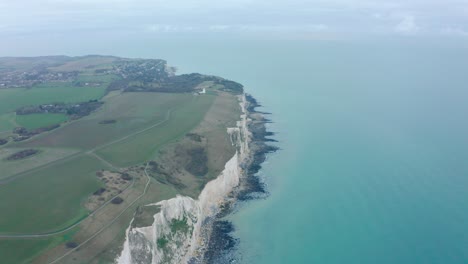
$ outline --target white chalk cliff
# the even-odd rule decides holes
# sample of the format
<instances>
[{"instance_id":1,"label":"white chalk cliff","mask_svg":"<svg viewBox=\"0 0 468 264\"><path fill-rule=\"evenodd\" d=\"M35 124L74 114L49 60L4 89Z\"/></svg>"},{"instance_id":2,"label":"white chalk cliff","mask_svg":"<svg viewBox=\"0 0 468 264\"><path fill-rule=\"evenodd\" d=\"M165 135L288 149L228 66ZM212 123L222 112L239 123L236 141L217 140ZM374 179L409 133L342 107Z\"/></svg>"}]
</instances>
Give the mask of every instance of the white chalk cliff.
<instances>
[{"instance_id":1,"label":"white chalk cliff","mask_svg":"<svg viewBox=\"0 0 468 264\"><path fill-rule=\"evenodd\" d=\"M248 162L249 156L249 144L251 136L248 127L247 102L245 96L241 96L240 100L243 113L235 128L229 128L227 132L231 135L232 142L237 148L236 154L227 162L223 171L217 178L207 183L196 201L189 197L180 196L156 203L160 206L160 212L154 215L154 221L151 226L140 228L129 227L126 232L126 237L121 254L116 258L115 263L122 264L131 264L186 263L190 260L195 263L203 262L202 257L211 228L210 223L219 211L229 195L239 185L240 179L244 173L242 168L244 163Z\"/></svg>"}]
</instances>

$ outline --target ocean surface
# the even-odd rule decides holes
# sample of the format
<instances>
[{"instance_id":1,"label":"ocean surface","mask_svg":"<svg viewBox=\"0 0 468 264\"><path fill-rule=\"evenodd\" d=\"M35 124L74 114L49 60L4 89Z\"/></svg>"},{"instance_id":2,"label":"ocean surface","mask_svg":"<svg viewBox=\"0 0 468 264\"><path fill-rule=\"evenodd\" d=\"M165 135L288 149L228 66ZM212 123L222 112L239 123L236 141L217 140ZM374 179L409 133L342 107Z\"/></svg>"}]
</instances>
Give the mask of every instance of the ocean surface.
<instances>
[{"instance_id":1,"label":"ocean surface","mask_svg":"<svg viewBox=\"0 0 468 264\"><path fill-rule=\"evenodd\" d=\"M97 47L90 44L59 49L55 52L76 55L88 53L104 53L124 56L162 58L179 67L180 72L198 72L223 76L244 84L247 91L257 98L274 122L269 127L276 135L280 151L269 156L260 174L265 180L270 196L266 199L252 201L242 206L229 218L234 222L243 263L307 263L330 264L356 263L363 264L457 264L468 263L468 43L452 39L435 41L411 37L394 40L276 40L257 38L167 38L162 39L139 39L138 43L127 41Z\"/></svg>"},{"instance_id":2,"label":"ocean surface","mask_svg":"<svg viewBox=\"0 0 468 264\"><path fill-rule=\"evenodd\" d=\"M265 200L254 201L244 206L231 217L236 227L243 263L307 263L330 264L356 263L363 264L427 264L432 263L449 264L468 263L468 46L458 43L403 40L390 42L303 41L282 41L272 43L268 41L208 42L195 42L184 51L166 58L184 72L199 71L224 76L242 83L260 101L275 123L270 126L282 150L270 156L261 173L266 180L271 195Z\"/></svg>"}]
</instances>

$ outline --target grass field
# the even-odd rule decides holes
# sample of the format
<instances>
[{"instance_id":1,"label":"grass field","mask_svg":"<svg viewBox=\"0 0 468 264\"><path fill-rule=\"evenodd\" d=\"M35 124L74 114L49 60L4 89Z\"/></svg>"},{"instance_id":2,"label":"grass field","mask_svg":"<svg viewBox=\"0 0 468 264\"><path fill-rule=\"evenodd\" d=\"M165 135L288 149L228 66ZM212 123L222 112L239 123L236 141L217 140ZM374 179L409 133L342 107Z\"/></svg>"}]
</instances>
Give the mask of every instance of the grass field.
<instances>
[{"instance_id":1,"label":"grass field","mask_svg":"<svg viewBox=\"0 0 468 264\"><path fill-rule=\"evenodd\" d=\"M82 155L82 156L64 161L60 161L50 166L28 173L12 182L4 185L0 185L0 212L2 212L2 217L0 217L0 233L20 233L43 232L59 229L79 220L87 214L81 203L85 198L101 186L95 174L97 170L107 168L97 159L88 155Z\"/></svg>"},{"instance_id":2,"label":"grass field","mask_svg":"<svg viewBox=\"0 0 468 264\"><path fill-rule=\"evenodd\" d=\"M65 63L59 66L53 67L49 67L50 70L55 71L74 71L81 70L89 68L90 69L100 68L104 65L111 65L112 62L116 61L116 57L94 56L89 56L87 57L82 57Z\"/></svg>"},{"instance_id":3,"label":"grass field","mask_svg":"<svg viewBox=\"0 0 468 264\"><path fill-rule=\"evenodd\" d=\"M31 130L56 124L59 124L68 120L68 119L67 115L63 114L30 114L28 115L17 115L16 118L16 122L19 126L24 127Z\"/></svg>"},{"instance_id":4,"label":"grass field","mask_svg":"<svg viewBox=\"0 0 468 264\"><path fill-rule=\"evenodd\" d=\"M40 150L42 151L38 154L24 159L13 161L7 161L6 158L10 155L21 150L16 148L5 148L0 151L0 165L1 171L0 176L0 180L5 179L14 175L20 173L36 168L40 166L63 158L71 155L78 152L75 150L69 149L49 148L45 148Z\"/></svg>"},{"instance_id":5,"label":"grass field","mask_svg":"<svg viewBox=\"0 0 468 264\"><path fill-rule=\"evenodd\" d=\"M30 89L17 88L13 89L0 89L0 132L13 129L16 126L24 124L33 128L43 124L49 124L53 121L56 122L64 119L62 115L61 119L57 116L49 116L44 119L40 118L36 118L36 115L30 116L23 116L15 119L14 113L12 112L21 107L35 105L60 102L65 103L70 103L81 102L90 100L99 99L104 96L106 88L104 87L74 87L69 84L53 85L49 86L46 84ZM16 124L18 120L20 124Z\"/></svg>"},{"instance_id":6,"label":"grass field","mask_svg":"<svg viewBox=\"0 0 468 264\"><path fill-rule=\"evenodd\" d=\"M31 263L34 257L41 252L49 248L51 248L65 241L69 241L76 232L76 230L72 230L62 235L58 235L53 237L45 238L28 239L4 240L0 239L0 254L2 263L9 263L22 264Z\"/></svg>"},{"instance_id":7,"label":"grass field","mask_svg":"<svg viewBox=\"0 0 468 264\"><path fill-rule=\"evenodd\" d=\"M58 102L70 103L77 102L81 102L101 98L105 93L105 87L75 87L64 84L60 86L46 86L29 89L18 88L14 89L0 89L0 110L0 114L11 112L20 107L34 105Z\"/></svg>"},{"instance_id":8,"label":"grass field","mask_svg":"<svg viewBox=\"0 0 468 264\"><path fill-rule=\"evenodd\" d=\"M18 146L25 147L50 147L90 149L103 145L122 138L164 120L169 109L187 104L192 100L192 95L183 94L133 93L126 93L106 99L104 106L98 111L89 116L79 120L45 135L41 135L30 141L18 144ZM116 120L116 123L104 125L98 123L104 120Z\"/></svg>"},{"instance_id":9,"label":"grass field","mask_svg":"<svg viewBox=\"0 0 468 264\"><path fill-rule=\"evenodd\" d=\"M3 132L12 130L15 126L15 113L6 113L4 114L0 114L0 132Z\"/></svg>"},{"instance_id":10,"label":"grass field","mask_svg":"<svg viewBox=\"0 0 468 264\"><path fill-rule=\"evenodd\" d=\"M189 131L199 124L210 107L215 97L216 96L193 96L191 101L181 106L175 107L171 113L168 121L158 126L136 135L132 136L127 139L99 150L96 152L101 156L113 163L123 167L128 166L142 162L154 157L158 148L167 143L183 136Z\"/></svg>"}]
</instances>

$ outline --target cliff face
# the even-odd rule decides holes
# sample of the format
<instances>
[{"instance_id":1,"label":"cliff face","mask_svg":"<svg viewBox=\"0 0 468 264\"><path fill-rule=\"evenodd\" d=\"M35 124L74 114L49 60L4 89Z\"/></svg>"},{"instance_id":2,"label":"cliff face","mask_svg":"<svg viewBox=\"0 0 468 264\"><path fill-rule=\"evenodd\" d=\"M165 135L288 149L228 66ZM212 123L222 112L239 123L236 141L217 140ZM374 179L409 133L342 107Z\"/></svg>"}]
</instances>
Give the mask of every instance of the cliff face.
<instances>
[{"instance_id":1,"label":"cliff face","mask_svg":"<svg viewBox=\"0 0 468 264\"><path fill-rule=\"evenodd\" d=\"M232 194L239 184L251 157L249 147L251 139L251 134L249 130L249 120L247 111L248 103L245 96L241 96L240 100L243 113L235 128L229 128L227 132L231 135L232 144L236 146L237 150L236 154L227 162L223 171L216 179L208 182L200 194L197 200L188 197L178 196L172 199L162 201L156 204L160 207L160 212L154 215L154 221L151 226L140 228L129 227L126 232L126 240L121 253L115 262L119 264L162 263L204 263L204 253L207 249L208 241L212 230L212 226L217 216L230 199L234 199Z\"/></svg>"}]
</instances>

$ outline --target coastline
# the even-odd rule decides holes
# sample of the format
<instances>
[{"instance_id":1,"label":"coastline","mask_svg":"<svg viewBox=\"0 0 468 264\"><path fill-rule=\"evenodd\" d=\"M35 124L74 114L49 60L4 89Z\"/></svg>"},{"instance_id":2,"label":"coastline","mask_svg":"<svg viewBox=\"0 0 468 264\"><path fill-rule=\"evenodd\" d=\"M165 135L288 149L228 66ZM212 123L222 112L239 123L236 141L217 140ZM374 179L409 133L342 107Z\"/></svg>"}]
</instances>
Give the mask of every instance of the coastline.
<instances>
[{"instance_id":1,"label":"coastline","mask_svg":"<svg viewBox=\"0 0 468 264\"><path fill-rule=\"evenodd\" d=\"M233 144L237 150L235 155L227 162L223 171L218 177L207 184L200 194L197 200L188 197L180 196L154 204L162 208L154 217L154 222L150 227L134 228L130 225L126 232L126 237L121 254L115 259L116 263L122 264L139 263L143 261L147 263L222 263L229 262L237 258L234 254L238 241L230 235L234 228L233 224L223 218L233 212L235 206L240 202L268 196L263 183L257 174L266 158L267 154L274 152L278 149L267 142L275 142L269 138L273 133L267 131L266 123L272 122L264 116L268 113L256 111L260 104L250 95L245 93L238 98L242 109L241 117L236 127L227 129ZM173 226L182 226L182 230L177 230Z\"/></svg>"},{"instance_id":2,"label":"coastline","mask_svg":"<svg viewBox=\"0 0 468 264\"><path fill-rule=\"evenodd\" d=\"M244 173L240 178L240 183L227 198L223 209L214 218L211 234L208 241L209 244L204 254L204 263L232 263L240 258L237 250L237 246L240 241L231 235L235 230L235 226L229 220L225 220L225 217L232 213L238 205L242 202L258 199L262 199L268 197L268 192L264 183L258 174L268 155L275 152L280 148L268 144L277 141L271 138L275 134L266 128L266 124L273 122L264 116L270 114L268 113L255 110L262 105L250 94L244 94L246 105L246 112L248 122L247 127L250 134L249 144L250 156L244 165Z\"/></svg>"}]
</instances>

